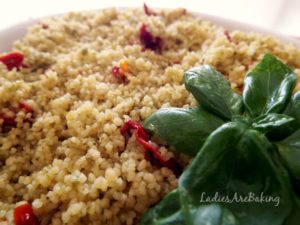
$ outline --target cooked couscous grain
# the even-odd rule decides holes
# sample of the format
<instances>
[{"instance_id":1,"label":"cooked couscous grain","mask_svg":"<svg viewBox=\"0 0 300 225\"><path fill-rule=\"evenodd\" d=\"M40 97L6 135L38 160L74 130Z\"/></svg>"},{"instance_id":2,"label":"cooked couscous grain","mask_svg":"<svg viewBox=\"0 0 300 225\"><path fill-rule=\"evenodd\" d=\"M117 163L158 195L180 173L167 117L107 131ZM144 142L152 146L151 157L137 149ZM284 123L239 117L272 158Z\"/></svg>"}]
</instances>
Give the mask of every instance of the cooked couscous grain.
<instances>
[{"instance_id":1,"label":"cooked couscous grain","mask_svg":"<svg viewBox=\"0 0 300 225\"><path fill-rule=\"evenodd\" d=\"M158 109L171 106L186 107L196 104L194 98L185 90L182 80L184 71L196 65L209 64L215 67L227 77L236 91L241 91L244 76L267 51L274 54L293 68L296 74L300 77L300 50L292 45L280 42L274 38L257 34L234 31L228 32L223 28L194 16L181 9L146 13L141 9L120 10L116 9L107 9L102 11L70 13L62 17L50 18L29 28L27 35L14 44L14 50L24 54L24 66L19 69L8 70L4 64L0 63L0 109L2 114L12 112L9 119L16 115L14 127L4 130L4 119L0 119L0 224L13 224L13 209L24 201L30 203L41 224L96 224L138 224L142 214L171 190L177 186L177 178L170 169L153 166L145 157L143 147L136 141L134 135L127 143L119 131L127 120L142 121ZM17 108L20 101L25 101L32 111L27 111L23 108L16 112L10 109ZM162 155L168 158L174 157L173 152L161 146ZM112 74L112 70L115 65L126 79L120 79ZM184 156L176 156L183 165L189 160ZM141 39L140 34L143 25L147 31ZM296 89L300 90L300 82Z\"/></svg>"}]
</instances>

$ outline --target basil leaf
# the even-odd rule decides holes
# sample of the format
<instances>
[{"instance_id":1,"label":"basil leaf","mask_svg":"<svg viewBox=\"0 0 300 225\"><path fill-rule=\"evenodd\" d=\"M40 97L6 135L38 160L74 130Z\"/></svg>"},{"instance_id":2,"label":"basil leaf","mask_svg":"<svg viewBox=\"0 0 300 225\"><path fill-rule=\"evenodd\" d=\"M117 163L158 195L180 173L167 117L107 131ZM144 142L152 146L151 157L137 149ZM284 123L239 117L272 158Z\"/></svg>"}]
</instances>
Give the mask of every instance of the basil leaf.
<instances>
[{"instance_id":1,"label":"basil leaf","mask_svg":"<svg viewBox=\"0 0 300 225\"><path fill-rule=\"evenodd\" d=\"M295 120L293 117L286 115L282 114L271 113L263 115L262 115L256 118L252 121L252 126L257 130L263 133L266 133L274 130L275 129L285 128L291 126L291 124L293 124Z\"/></svg>"},{"instance_id":2,"label":"basil leaf","mask_svg":"<svg viewBox=\"0 0 300 225\"><path fill-rule=\"evenodd\" d=\"M258 65L246 76L244 89L243 96L244 103L246 110L250 115L253 118L263 114L270 113L280 113L284 109L287 104L289 100L296 83L296 76L290 68L270 54L266 54Z\"/></svg>"},{"instance_id":3,"label":"basil leaf","mask_svg":"<svg viewBox=\"0 0 300 225\"><path fill-rule=\"evenodd\" d=\"M292 98L286 108L283 113L287 115L289 115L297 119L298 128L300 128L300 96L300 91L299 91L293 95Z\"/></svg>"},{"instance_id":4,"label":"basil leaf","mask_svg":"<svg viewBox=\"0 0 300 225\"><path fill-rule=\"evenodd\" d=\"M180 225L184 224L183 216L181 211L178 211L178 212L174 214L169 217L159 220L158 221L154 223L150 223L150 224L159 225Z\"/></svg>"},{"instance_id":5,"label":"basil leaf","mask_svg":"<svg viewBox=\"0 0 300 225\"><path fill-rule=\"evenodd\" d=\"M300 201L298 196L295 196L294 207L292 211L284 223L284 225L299 225L300 217Z\"/></svg>"},{"instance_id":6,"label":"basil leaf","mask_svg":"<svg viewBox=\"0 0 300 225\"><path fill-rule=\"evenodd\" d=\"M164 140L169 144L175 147L176 151L184 153L192 156L196 155L198 151L210 133L216 129L224 123L221 119L208 112L200 107L195 107L190 109L174 108L164 108L157 111L144 121L143 126L144 128Z\"/></svg>"},{"instance_id":7,"label":"basil leaf","mask_svg":"<svg viewBox=\"0 0 300 225\"><path fill-rule=\"evenodd\" d=\"M184 203L183 204L184 207L186 207L184 211L185 215L185 220L186 218L185 224L192 225L208 225L206 224L213 225L237 225L239 224L235 217L234 216L229 210L222 206L217 204L202 205L198 206L193 205L189 205L185 198L183 197L182 199Z\"/></svg>"},{"instance_id":8,"label":"basil leaf","mask_svg":"<svg viewBox=\"0 0 300 225\"><path fill-rule=\"evenodd\" d=\"M208 224L213 225L239 225L239 224L231 212L227 209L220 205L215 204L196 206L186 205L189 207L182 210L178 204L185 205L185 203L180 203L179 201L180 197L178 189L176 189L165 197L160 203L146 213L141 220L140 225L204 225ZM184 215L183 210L185 213Z\"/></svg>"},{"instance_id":9,"label":"basil leaf","mask_svg":"<svg viewBox=\"0 0 300 225\"><path fill-rule=\"evenodd\" d=\"M295 132L290 136L284 140L276 144L279 150L279 152L285 163L293 178L299 183L300 183L300 165L299 161L300 157L300 129Z\"/></svg>"},{"instance_id":10,"label":"basil leaf","mask_svg":"<svg viewBox=\"0 0 300 225\"><path fill-rule=\"evenodd\" d=\"M186 72L184 77L185 85L186 89L191 92L196 99L204 108L217 115L227 120L231 119L233 115L241 114L242 110L242 97L234 92L231 88L229 81L226 80L222 74L217 71L212 67L208 65L197 67L191 69Z\"/></svg>"},{"instance_id":11,"label":"basil leaf","mask_svg":"<svg viewBox=\"0 0 300 225\"><path fill-rule=\"evenodd\" d=\"M140 225L179 225L184 224L183 213L182 215L178 189L175 189L175 190L169 193L160 203L143 215Z\"/></svg>"},{"instance_id":12,"label":"basil leaf","mask_svg":"<svg viewBox=\"0 0 300 225\"><path fill-rule=\"evenodd\" d=\"M292 209L291 188L290 181L286 175L282 173L283 169L279 168L280 165L275 165L268 153L269 149L273 147L271 143L261 134L257 131L249 129L239 123L234 122L223 125L211 134L195 158L190 165L181 176L179 182L179 191L184 194L185 199L195 205L199 204L199 201L205 203L208 196L212 200L217 194L220 198L228 196L230 203L223 203L237 218L244 225L281 225ZM254 196L259 198L262 194L273 199L273 201L260 203L254 200ZM239 197L244 199L248 197L248 202L243 203L231 200Z\"/></svg>"}]
</instances>

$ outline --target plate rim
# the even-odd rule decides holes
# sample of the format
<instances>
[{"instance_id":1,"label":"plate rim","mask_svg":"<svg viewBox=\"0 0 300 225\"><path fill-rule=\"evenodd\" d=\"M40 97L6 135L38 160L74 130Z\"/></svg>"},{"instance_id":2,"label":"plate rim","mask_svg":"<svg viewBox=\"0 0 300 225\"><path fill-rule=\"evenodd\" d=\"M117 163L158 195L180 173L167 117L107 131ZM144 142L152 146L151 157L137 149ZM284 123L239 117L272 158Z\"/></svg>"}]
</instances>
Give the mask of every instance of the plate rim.
<instances>
[{"instance_id":1,"label":"plate rim","mask_svg":"<svg viewBox=\"0 0 300 225\"><path fill-rule=\"evenodd\" d=\"M231 31L236 30L244 32L251 32L264 35L270 36L275 38L281 41L286 44L291 44L300 49L300 39L295 38L270 29L263 28L258 26L245 23L234 20L213 15L195 11L188 10L188 12L194 15L203 20L208 21L215 25L220 26L227 30ZM62 16L70 12L74 12L95 11L107 9L112 7L107 7L105 8L101 8L90 10L75 10L67 12L47 15L42 17L33 18L29 18L25 20L11 24L12 25L0 29L0 54L3 52L8 52L12 50L13 45L14 41L18 40L25 36L29 27L34 24L38 22L51 17ZM129 9L124 7L120 7L120 9ZM156 8L162 10L168 8Z\"/></svg>"}]
</instances>

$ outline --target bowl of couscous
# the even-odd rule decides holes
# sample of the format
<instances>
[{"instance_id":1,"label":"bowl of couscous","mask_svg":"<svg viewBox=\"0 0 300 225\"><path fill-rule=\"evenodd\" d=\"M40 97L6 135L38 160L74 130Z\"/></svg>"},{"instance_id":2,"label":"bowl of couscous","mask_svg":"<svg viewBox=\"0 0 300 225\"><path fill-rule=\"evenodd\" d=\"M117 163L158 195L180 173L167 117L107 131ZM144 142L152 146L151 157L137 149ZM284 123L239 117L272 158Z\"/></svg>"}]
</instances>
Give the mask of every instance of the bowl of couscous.
<instances>
[{"instance_id":1,"label":"bowl of couscous","mask_svg":"<svg viewBox=\"0 0 300 225\"><path fill-rule=\"evenodd\" d=\"M300 45L297 41L270 33L246 27L228 21L218 24L219 19L188 12L184 9L151 9L147 7L142 8L126 9L109 8L97 11L75 12L28 22L18 27L8 29L0 34L4 38L0 46L0 137L0 224L22 224L19 217L22 211L34 217L29 224L139 224L144 213L162 199L167 194L177 187L180 170L173 167L185 168L193 158L173 151L167 144L156 145L161 162L147 151L147 145L137 139L141 136L127 135L125 125L132 121L130 129L136 129L143 136L137 125L159 109L170 107L188 108L198 104L192 95L186 90L182 81L185 70L198 65L208 64L220 71L230 83L231 88L238 93L243 92L244 77L266 53L271 53L290 66L296 75L300 77ZM147 136L148 142L152 145L156 141ZM8 49L10 40L14 40L12 49ZM300 83L296 83L295 91L300 90ZM20 36L25 29L27 30L24 36ZM176 163L170 163L172 159L176 159Z\"/></svg>"}]
</instances>

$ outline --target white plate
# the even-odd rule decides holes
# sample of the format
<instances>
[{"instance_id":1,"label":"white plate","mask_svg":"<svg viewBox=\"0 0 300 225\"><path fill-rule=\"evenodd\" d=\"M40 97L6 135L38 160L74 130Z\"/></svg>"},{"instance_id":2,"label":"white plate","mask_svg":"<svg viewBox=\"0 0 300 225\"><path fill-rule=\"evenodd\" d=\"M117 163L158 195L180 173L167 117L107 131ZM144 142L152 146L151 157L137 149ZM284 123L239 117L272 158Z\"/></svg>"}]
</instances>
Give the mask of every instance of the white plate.
<instances>
[{"instance_id":1,"label":"white plate","mask_svg":"<svg viewBox=\"0 0 300 225\"><path fill-rule=\"evenodd\" d=\"M195 12L193 14L200 17L200 18L208 20L229 30L238 30L248 32L255 32L267 35L270 35L279 39L287 43L292 43L300 48L300 40L298 39L286 36L279 33L254 26L245 24L231 20L218 17L201 13ZM15 40L22 38L26 33L26 31L29 26L34 24L43 18L39 18L37 19L29 19L26 21L21 22L4 29L0 30L0 52L8 52L11 50L12 44ZM53 16L58 16L57 14Z\"/></svg>"}]
</instances>

